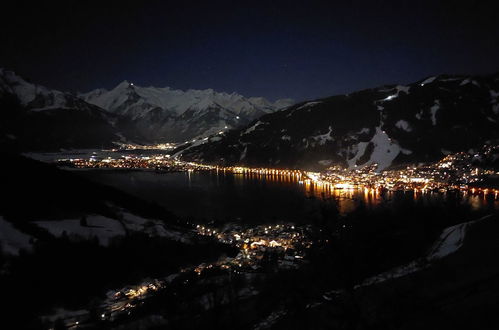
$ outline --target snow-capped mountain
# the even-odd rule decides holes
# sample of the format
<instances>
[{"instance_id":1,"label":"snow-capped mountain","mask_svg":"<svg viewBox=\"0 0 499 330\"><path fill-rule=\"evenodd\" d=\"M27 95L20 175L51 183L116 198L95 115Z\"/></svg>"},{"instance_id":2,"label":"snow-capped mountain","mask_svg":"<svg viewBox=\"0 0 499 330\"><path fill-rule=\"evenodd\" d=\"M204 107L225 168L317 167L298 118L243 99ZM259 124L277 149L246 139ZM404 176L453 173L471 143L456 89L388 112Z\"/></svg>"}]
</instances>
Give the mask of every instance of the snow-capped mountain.
<instances>
[{"instance_id":1,"label":"snow-capped mountain","mask_svg":"<svg viewBox=\"0 0 499 330\"><path fill-rule=\"evenodd\" d=\"M55 90L51 90L43 86L28 82L13 72L0 68L0 96L13 95L18 101L21 106L31 111L40 111L56 109L73 109L78 108L82 110L86 110L95 107L83 101L79 98L70 94Z\"/></svg>"},{"instance_id":2,"label":"snow-capped mountain","mask_svg":"<svg viewBox=\"0 0 499 330\"><path fill-rule=\"evenodd\" d=\"M112 113L122 115L132 120L137 126L142 134L152 140L159 141L174 141L179 142L225 130L245 125L256 118L293 104L293 100L285 99L272 102L260 97L247 98L235 93L218 93L211 89L182 91L169 88L141 87L129 82L124 81L111 90L99 89L78 95L83 99Z\"/></svg>"},{"instance_id":3,"label":"snow-capped mountain","mask_svg":"<svg viewBox=\"0 0 499 330\"><path fill-rule=\"evenodd\" d=\"M242 129L221 134L215 140L211 139L202 145L186 148L181 155L186 159L217 163L310 168L322 168L332 164L339 164L353 168L377 164L378 171L399 164L434 161L451 152L466 151L470 152L488 142L498 143L499 135L499 74L488 76L452 76L444 75L432 77L407 85L386 86L322 99L299 103L284 110L263 116Z\"/></svg>"},{"instance_id":4,"label":"snow-capped mountain","mask_svg":"<svg viewBox=\"0 0 499 330\"><path fill-rule=\"evenodd\" d=\"M116 127L119 119L116 115L110 114L98 107L88 103L74 95L51 89L28 82L13 72L0 68L0 106L2 119L0 123L0 143L13 147L28 150L52 150L62 148L74 148L108 146L114 141L118 141L121 137Z\"/></svg>"}]
</instances>

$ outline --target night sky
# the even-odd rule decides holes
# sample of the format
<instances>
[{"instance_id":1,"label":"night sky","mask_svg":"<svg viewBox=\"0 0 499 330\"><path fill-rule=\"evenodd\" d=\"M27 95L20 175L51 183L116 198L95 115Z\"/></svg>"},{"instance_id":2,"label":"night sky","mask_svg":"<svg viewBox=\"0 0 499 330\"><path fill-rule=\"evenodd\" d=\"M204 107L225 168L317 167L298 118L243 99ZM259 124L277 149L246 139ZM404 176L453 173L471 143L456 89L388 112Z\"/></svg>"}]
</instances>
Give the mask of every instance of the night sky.
<instances>
[{"instance_id":1,"label":"night sky","mask_svg":"<svg viewBox=\"0 0 499 330\"><path fill-rule=\"evenodd\" d=\"M272 100L287 97L301 100L333 95L391 83L408 83L431 75L445 73L462 73L485 74L499 71L499 12L492 7L493 1L469 1L465 4L412 1L378 1L314 2L238 1L228 2L150 1L116 2L66 1L64 5L54 5L24 3L3 11L0 23L0 66L13 70L35 82L66 91L86 91L100 87L111 88L124 79L143 86L168 86L180 89L199 89L212 88L218 91L237 92L247 96L263 96Z\"/></svg>"}]
</instances>

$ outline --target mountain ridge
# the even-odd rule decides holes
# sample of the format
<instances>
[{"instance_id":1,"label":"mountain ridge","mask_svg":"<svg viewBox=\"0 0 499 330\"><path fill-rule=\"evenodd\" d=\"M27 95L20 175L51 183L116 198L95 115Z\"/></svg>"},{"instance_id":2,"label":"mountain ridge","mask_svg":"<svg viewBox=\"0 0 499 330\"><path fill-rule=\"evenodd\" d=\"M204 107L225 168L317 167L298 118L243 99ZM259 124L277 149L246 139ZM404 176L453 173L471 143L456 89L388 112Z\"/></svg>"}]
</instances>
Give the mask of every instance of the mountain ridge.
<instances>
[{"instance_id":1,"label":"mountain ridge","mask_svg":"<svg viewBox=\"0 0 499 330\"><path fill-rule=\"evenodd\" d=\"M479 147L487 142L499 139L499 75L493 74L484 76L442 75L428 77L406 85L386 85L341 95L301 102L275 113L264 115L241 129L223 134L215 141L190 148L181 153L184 159L231 165L272 166L323 168L332 164L353 168L377 164L378 171L397 164L433 161L450 152L468 150Z\"/></svg>"},{"instance_id":2,"label":"mountain ridge","mask_svg":"<svg viewBox=\"0 0 499 330\"><path fill-rule=\"evenodd\" d=\"M142 144L190 140L240 126L263 114L278 110L276 106L283 106L292 102L285 99L272 103L263 98L258 97L246 98L239 94L218 93L212 89L183 91L170 88L141 87L127 81L121 83L112 90L100 89L84 94L76 94L55 90L30 82L12 71L0 67L0 106L4 111L4 119L0 126L0 142L10 148L26 150L57 150L61 148L83 148L112 147L117 142L134 142Z\"/></svg>"},{"instance_id":3,"label":"mountain ridge","mask_svg":"<svg viewBox=\"0 0 499 330\"><path fill-rule=\"evenodd\" d=\"M27 81L12 71L0 68L0 107L2 111L2 121L0 125L0 144L10 150L57 150L61 148L84 148L107 147L112 146L114 141L118 141L123 138L120 131L128 125L118 116L111 114L96 106L88 103L73 94L50 89Z\"/></svg>"},{"instance_id":4,"label":"mountain ridge","mask_svg":"<svg viewBox=\"0 0 499 330\"><path fill-rule=\"evenodd\" d=\"M180 142L200 136L208 135L216 132L239 127L262 115L276 111L293 103L291 99L282 99L272 102L260 97L245 97L236 93L217 92L212 89L199 90L191 89L185 91L168 87L141 87L125 80L110 90L98 89L85 93L80 93L79 97L112 113L123 115L135 123L143 135L154 141Z\"/></svg>"}]
</instances>

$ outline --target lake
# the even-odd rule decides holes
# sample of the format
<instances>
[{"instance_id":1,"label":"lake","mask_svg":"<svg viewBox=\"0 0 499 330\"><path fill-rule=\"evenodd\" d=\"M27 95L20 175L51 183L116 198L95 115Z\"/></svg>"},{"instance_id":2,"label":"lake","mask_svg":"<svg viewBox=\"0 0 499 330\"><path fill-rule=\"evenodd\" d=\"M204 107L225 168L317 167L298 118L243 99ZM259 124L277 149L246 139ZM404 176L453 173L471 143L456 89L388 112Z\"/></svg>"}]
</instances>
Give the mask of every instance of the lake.
<instances>
[{"instance_id":1,"label":"lake","mask_svg":"<svg viewBox=\"0 0 499 330\"><path fill-rule=\"evenodd\" d=\"M408 206L425 206L453 207L448 203L449 197L456 203L470 206L470 210L481 211L492 210L499 206L499 202L494 195L485 196L478 194L456 193L451 194L445 193L388 192L382 193L372 190L333 190L323 186L300 182L296 176L288 175L238 174L220 171L161 173L150 171L91 170L78 172L93 180L116 187L141 198L155 202L182 217L206 221L217 220L225 222L241 221L245 223L260 223L283 222L306 223L319 218L325 205L335 202L341 214L349 213L362 204L371 210L379 207L402 208Z\"/></svg>"}]
</instances>

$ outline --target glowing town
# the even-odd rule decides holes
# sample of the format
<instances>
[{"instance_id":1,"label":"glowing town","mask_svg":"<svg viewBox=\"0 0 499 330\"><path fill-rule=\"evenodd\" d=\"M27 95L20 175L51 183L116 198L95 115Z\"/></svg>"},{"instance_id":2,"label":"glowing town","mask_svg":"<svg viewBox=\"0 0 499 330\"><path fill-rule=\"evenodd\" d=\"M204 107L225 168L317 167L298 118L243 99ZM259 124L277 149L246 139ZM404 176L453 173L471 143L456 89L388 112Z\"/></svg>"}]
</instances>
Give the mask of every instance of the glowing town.
<instances>
[{"instance_id":1,"label":"glowing town","mask_svg":"<svg viewBox=\"0 0 499 330\"><path fill-rule=\"evenodd\" d=\"M492 193L497 199L499 188L489 184L490 180L499 177L499 172L476 165L476 160L489 158L498 152L499 146L484 146L481 151L471 154L463 152L447 155L438 162L383 171L377 171L377 164L372 164L361 168L349 169L339 166L332 166L321 172L314 172L295 169L260 168L237 166L224 167L183 161L165 154L143 155L121 155L117 157L100 157L96 155L86 158L57 159L57 163L62 166L69 166L74 168L132 170L151 170L161 173L181 171L215 171L225 173L278 177L284 177L308 186L312 186L316 191L326 192L334 190L395 191L413 191L422 193L436 191L444 192L457 190L487 195Z\"/></svg>"}]
</instances>

